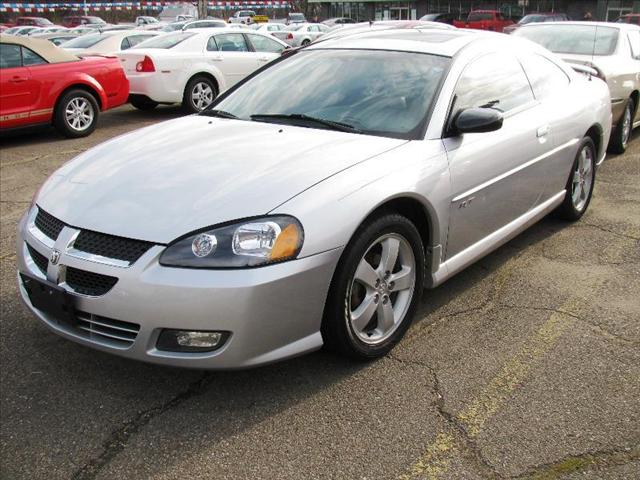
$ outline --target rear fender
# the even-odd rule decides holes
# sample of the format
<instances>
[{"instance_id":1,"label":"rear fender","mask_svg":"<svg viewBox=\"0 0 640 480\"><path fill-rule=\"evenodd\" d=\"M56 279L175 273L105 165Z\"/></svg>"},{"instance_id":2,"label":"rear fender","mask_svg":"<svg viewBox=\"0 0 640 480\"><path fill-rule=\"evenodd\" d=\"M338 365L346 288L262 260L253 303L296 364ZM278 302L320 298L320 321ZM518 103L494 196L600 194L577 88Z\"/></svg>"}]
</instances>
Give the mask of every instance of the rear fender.
<instances>
[{"instance_id":1,"label":"rear fender","mask_svg":"<svg viewBox=\"0 0 640 480\"><path fill-rule=\"evenodd\" d=\"M101 110L105 110L108 104L107 96L102 85L91 76L82 72L75 72L60 79L60 84L56 90L61 92L75 86L82 86L92 91L97 97Z\"/></svg>"}]
</instances>

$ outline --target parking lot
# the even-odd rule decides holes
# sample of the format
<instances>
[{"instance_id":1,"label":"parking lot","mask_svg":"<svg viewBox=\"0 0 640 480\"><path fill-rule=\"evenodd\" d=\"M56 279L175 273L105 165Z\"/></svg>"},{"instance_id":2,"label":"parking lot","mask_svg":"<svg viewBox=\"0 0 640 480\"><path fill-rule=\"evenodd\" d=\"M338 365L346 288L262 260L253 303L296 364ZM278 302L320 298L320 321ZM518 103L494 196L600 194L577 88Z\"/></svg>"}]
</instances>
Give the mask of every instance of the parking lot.
<instances>
[{"instance_id":1,"label":"parking lot","mask_svg":"<svg viewBox=\"0 0 640 480\"><path fill-rule=\"evenodd\" d=\"M599 171L592 205L583 219L572 225L549 217L437 289L424 292L418 318L393 354L372 363L357 363L323 352L248 371L210 372L172 369L132 362L78 346L51 333L21 304L16 289L15 227L37 189L54 170L84 150L116 135L179 115L179 109L163 108L145 113L126 106L104 114L93 136L67 141L50 129L0 139L1 209L1 339L2 478L92 479L139 478L310 479L314 478L405 479L425 478L636 479L640 473L640 204L640 133L637 129L626 155L609 157Z\"/></svg>"}]
</instances>

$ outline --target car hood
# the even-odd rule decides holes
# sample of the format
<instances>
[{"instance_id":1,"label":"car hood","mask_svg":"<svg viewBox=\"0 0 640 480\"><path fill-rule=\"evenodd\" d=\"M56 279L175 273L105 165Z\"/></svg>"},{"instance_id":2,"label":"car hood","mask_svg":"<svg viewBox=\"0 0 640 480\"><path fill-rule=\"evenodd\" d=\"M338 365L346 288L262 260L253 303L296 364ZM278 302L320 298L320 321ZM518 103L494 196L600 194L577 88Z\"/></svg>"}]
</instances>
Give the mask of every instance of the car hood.
<instances>
[{"instance_id":1,"label":"car hood","mask_svg":"<svg viewBox=\"0 0 640 480\"><path fill-rule=\"evenodd\" d=\"M162 243L167 243L194 230L232 220L265 214L297 194L332 175L366 159L404 144L405 140L353 134L333 131L255 122L221 119L202 116L191 116L165 122L127 134L102 144L80 155L57 171L44 185L36 199L38 206L72 226L125 237Z\"/></svg>"}]
</instances>

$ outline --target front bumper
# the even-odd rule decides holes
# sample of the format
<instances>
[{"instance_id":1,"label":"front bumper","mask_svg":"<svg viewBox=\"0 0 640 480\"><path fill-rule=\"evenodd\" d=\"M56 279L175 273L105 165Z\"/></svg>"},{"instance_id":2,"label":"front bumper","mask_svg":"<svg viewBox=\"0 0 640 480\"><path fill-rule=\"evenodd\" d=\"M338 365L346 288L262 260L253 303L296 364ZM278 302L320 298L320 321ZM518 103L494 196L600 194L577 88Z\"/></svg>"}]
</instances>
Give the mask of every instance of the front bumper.
<instances>
[{"instance_id":1,"label":"front bumper","mask_svg":"<svg viewBox=\"0 0 640 480\"><path fill-rule=\"evenodd\" d=\"M125 357L154 363L181 367L215 369L245 368L273 362L315 350L322 346L320 324L330 281L342 250L338 249L308 257L261 268L237 270L203 270L162 267L157 261L164 247L155 245L130 267L113 266L70 255L65 246L71 232L62 231L54 246L60 253L59 263L54 266L49 262L45 276L36 266L26 245L48 258L52 248L34 236L30 218L25 214L19 225L17 240L17 270L56 283L59 270L69 267L118 278L116 285L103 296L95 297L77 294L65 283L60 284L74 295L77 309L100 320L104 318L140 325L139 331L130 345L117 344L100 335L92 336L83 331L60 323L54 318L34 308L18 275L19 289L24 302L47 327L61 336L86 346ZM158 336L163 328L173 329L229 331L231 335L222 347L212 352L189 353L160 351L155 347Z\"/></svg>"}]
</instances>

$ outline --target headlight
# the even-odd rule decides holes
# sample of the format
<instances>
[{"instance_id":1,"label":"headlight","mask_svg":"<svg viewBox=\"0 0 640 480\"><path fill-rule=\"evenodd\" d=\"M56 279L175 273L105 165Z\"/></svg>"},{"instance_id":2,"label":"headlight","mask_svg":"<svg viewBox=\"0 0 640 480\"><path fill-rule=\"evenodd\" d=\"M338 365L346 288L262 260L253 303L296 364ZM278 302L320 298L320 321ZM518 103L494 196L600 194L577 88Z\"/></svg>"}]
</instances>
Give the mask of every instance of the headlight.
<instances>
[{"instance_id":1,"label":"headlight","mask_svg":"<svg viewBox=\"0 0 640 480\"><path fill-rule=\"evenodd\" d=\"M233 268L254 267L294 259L302 248L304 233L301 225L295 218L288 216L270 216L266 217L234 223L191 234L176 241L169 245L160 257L160 264L165 266L199 268Z\"/></svg>"}]
</instances>

